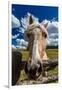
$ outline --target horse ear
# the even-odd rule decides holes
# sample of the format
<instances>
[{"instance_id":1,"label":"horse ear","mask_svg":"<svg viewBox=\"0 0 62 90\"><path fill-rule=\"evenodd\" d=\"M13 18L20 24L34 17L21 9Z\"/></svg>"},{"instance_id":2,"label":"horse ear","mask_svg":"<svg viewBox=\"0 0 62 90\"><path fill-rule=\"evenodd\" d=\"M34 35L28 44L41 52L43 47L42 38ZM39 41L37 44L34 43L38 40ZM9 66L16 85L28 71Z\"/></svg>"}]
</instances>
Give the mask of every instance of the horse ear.
<instances>
[{"instance_id":1,"label":"horse ear","mask_svg":"<svg viewBox=\"0 0 62 90\"><path fill-rule=\"evenodd\" d=\"M48 27L48 23L44 24L44 27L47 28Z\"/></svg>"},{"instance_id":2,"label":"horse ear","mask_svg":"<svg viewBox=\"0 0 62 90\"><path fill-rule=\"evenodd\" d=\"M30 15L29 20L29 24L32 24L34 21L32 17L32 15Z\"/></svg>"}]
</instances>

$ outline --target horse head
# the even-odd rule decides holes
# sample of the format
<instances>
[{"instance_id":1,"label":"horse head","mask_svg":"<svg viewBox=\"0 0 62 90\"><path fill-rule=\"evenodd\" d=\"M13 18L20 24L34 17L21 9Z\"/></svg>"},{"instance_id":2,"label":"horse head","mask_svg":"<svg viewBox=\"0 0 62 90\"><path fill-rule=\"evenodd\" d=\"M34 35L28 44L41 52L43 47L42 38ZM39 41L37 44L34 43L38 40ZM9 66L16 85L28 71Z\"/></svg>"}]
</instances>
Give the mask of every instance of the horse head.
<instances>
[{"instance_id":1,"label":"horse head","mask_svg":"<svg viewBox=\"0 0 62 90\"><path fill-rule=\"evenodd\" d=\"M46 45L48 33L47 30L47 25L49 24L45 23L47 24L39 23L39 24L35 22L32 16L33 15L30 15L29 20L29 26L28 26L26 31L25 32L26 37L28 42L29 56L29 58L27 66L29 72L32 73L32 76L37 74L38 77L39 72L38 74L39 71L39 67L40 69L43 60L47 60L46 50L45 52L46 47L47 43Z\"/></svg>"}]
</instances>

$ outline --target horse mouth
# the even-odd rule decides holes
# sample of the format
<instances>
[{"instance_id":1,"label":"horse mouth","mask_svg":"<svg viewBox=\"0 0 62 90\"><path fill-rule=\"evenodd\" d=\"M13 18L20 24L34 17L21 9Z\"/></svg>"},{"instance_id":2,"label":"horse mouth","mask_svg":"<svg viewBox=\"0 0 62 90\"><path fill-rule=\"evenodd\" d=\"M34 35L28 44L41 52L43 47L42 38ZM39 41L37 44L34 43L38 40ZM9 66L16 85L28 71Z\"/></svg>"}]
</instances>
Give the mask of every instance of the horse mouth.
<instances>
[{"instance_id":1,"label":"horse mouth","mask_svg":"<svg viewBox=\"0 0 62 90\"><path fill-rule=\"evenodd\" d=\"M41 63L39 67L38 67L35 65L33 69L27 62L25 66L25 71L29 78L32 79L37 79L40 75L42 70L41 65ZM30 67L29 68L29 66L30 66Z\"/></svg>"}]
</instances>

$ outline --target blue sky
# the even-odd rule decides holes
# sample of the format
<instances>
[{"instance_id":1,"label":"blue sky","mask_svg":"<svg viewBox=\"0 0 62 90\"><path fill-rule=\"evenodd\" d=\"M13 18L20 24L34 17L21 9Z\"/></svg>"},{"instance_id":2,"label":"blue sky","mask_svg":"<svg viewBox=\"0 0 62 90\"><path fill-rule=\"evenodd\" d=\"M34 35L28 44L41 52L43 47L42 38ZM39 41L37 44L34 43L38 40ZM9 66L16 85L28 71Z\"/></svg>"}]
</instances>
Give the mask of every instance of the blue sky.
<instances>
[{"instance_id":1,"label":"blue sky","mask_svg":"<svg viewBox=\"0 0 62 90\"><path fill-rule=\"evenodd\" d=\"M54 30L58 28L54 26L57 24L58 20L58 7L46 6L40 6L26 5L21 5L17 4L19 5L15 4L12 4L12 15L18 20L16 26L19 22L19 25L20 23L21 18L24 18L27 14L28 12L35 16L35 17L39 19L39 22L42 22L43 20L50 21L49 25L50 24L49 30L50 29L52 29L48 31L51 31L53 29ZM16 46L17 44L17 40L15 39L24 39L24 33L20 32L19 32L20 24L19 26L19 27L12 28L12 34L13 36L17 36L17 37L12 39L12 44ZM16 35L19 34L18 36ZM14 21L15 23L15 20ZM52 25L51 26L51 24L52 24ZM57 32L56 33L57 35Z\"/></svg>"},{"instance_id":2,"label":"blue sky","mask_svg":"<svg viewBox=\"0 0 62 90\"><path fill-rule=\"evenodd\" d=\"M52 20L54 17L57 22L58 20L58 8L57 7L45 6L40 6L26 5L19 5L13 4L12 7L12 12L19 20L22 16L23 18L27 13L28 12L29 12L40 19L38 20L41 21L45 19Z\"/></svg>"}]
</instances>

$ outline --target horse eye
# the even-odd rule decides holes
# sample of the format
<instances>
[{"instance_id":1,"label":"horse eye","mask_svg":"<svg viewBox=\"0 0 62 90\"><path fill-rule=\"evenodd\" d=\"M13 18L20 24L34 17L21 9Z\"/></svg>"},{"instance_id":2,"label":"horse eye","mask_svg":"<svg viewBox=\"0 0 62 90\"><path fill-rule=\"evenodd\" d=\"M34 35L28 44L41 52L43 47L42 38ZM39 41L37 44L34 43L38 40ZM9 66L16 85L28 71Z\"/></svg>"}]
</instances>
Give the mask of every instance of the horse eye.
<instances>
[{"instance_id":1,"label":"horse eye","mask_svg":"<svg viewBox=\"0 0 62 90\"><path fill-rule=\"evenodd\" d=\"M30 38L30 34L27 34L27 37Z\"/></svg>"},{"instance_id":2,"label":"horse eye","mask_svg":"<svg viewBox=\"0 0 62 90\"><path fill-rule=\"evenodd\" d=\"M43 32L42 36L43 34L43 37L47 38L47 34Z\"/></svg>"},{"instance_id":3,"label":"horse eye","mask_svg":"<svg viewBox=\"0 0 62 90\"><path fill-rule=\"evenodd\" d=\"M47 38L47 34L45 34L44 37Z\"/></svg>"}]
</instances>

